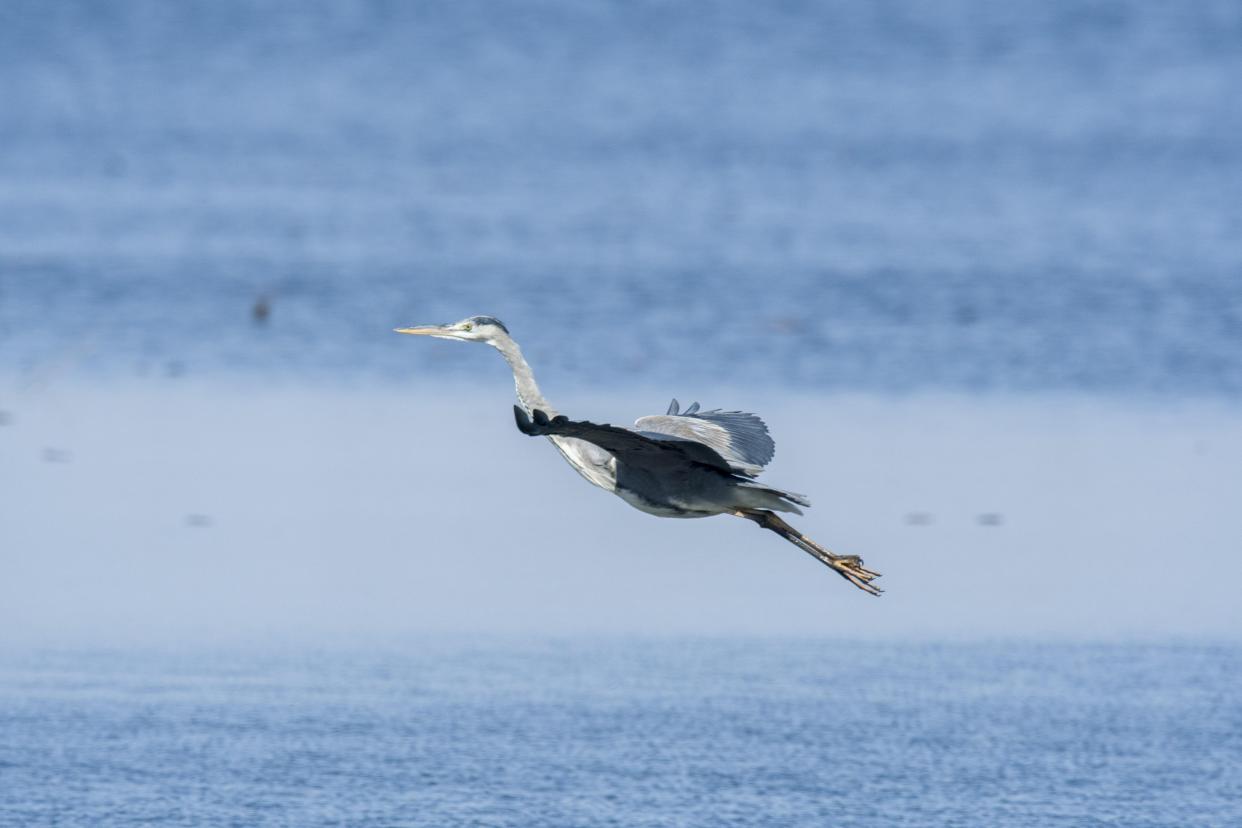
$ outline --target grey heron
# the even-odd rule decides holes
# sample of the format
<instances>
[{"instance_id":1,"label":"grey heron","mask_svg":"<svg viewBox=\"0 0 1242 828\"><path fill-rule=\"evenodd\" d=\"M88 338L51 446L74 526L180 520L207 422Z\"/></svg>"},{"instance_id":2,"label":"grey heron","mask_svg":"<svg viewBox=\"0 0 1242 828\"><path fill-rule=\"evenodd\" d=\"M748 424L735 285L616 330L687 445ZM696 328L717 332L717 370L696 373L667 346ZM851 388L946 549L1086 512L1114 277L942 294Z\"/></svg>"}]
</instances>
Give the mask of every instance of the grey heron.
<instances>
[{"instance_id":1,"label":"grey heron","mask_svg":"<svg viewBox=\"0 0 1242 828\"><path fill-rule=\"evenodd\" d=\"M698 518L724 514L745 518L791 542L867 593L877 595L882 591L871 582L880 575L863 567L860 557L836 555L790 526L776 512L802 513L798 506L810 506L806 497L762 484L755 480L774 454L774 444L763 421L754 414L735 411L701 410L697 402L682 411L675 398L665 414L639 418L632 429L569 419L555 410L540 391L530 367L505 325L491 316L473 316L455 323L394 329L399 333L489 344L502 355L512 370L518 404L513 407L517 426L526 435L547 437L572 467L591 484L614 493L639 510L662 517Z\"/></svg>"}]
</instances>

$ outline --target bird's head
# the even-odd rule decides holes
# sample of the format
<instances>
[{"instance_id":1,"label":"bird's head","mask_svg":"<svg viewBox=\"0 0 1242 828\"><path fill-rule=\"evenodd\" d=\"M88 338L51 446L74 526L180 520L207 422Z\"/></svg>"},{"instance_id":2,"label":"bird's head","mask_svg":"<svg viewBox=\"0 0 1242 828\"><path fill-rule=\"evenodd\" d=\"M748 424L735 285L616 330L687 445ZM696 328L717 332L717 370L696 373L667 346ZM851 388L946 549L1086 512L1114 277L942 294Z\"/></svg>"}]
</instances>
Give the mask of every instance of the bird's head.
<instances>
[{"instance_id":1,"label":"bird's head","mask_svg":"<svg viewBox=\"0 0 1242 828\"><path fill-rule=\"evenodd\" d=\"M431 336L446 339L494 344L502 337L508 337L508 329L499 320L489 316L473 316L454 323L438 325L418 326L394 329L396 333Z\"/></svg>"}]
</instances>

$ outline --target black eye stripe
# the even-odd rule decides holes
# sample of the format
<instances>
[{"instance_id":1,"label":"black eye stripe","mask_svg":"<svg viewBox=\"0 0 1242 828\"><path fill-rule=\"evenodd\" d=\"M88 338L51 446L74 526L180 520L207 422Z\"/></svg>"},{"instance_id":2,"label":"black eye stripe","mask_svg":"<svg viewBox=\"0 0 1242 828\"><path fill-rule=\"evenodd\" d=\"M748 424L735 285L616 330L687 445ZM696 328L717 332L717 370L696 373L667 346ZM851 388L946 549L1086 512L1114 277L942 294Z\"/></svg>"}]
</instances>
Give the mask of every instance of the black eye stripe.
<instances>
[{"instance_id":1,"label":"black eye stripe","mask_svg":"<svg viewBox=\"0 0 1242 828\"><path fill-rule=\"evenodd\" d=\"M507 327L496 318L488 316L479 316L472 318L472 322L478 325L484 325L489 324L497 327L506 333L509 333Z\"/></svg>"}]
</instances>

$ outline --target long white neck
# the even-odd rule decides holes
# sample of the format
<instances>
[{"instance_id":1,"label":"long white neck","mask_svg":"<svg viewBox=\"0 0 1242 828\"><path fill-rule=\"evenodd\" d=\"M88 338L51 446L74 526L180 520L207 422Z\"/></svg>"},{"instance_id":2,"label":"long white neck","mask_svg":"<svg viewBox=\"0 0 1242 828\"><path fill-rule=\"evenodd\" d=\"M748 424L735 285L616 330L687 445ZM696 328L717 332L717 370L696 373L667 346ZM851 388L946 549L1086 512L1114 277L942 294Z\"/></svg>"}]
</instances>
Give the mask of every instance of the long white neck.
<instances>
[{"instance_id":1,"label":"long white neck","mask_svg":"<svg viewBox=\"0 0 1242 828\"><path fill-rule=\"evenodd\" d=\"M542 394L535 380L533 372L526 361L518 344L510 336L502 335L488 342L499 351L511 368L514 378L516 394L519 402L529 416L536 409L546 412L549 417L557 416L557 412Z\"/></svg>"},{"instance_id":2,"label":"long white neck","mask_svg":"<svg viewBox=\"0 0 1242 828\"><path fill-rule=\"evenodd\" d=\"M603 449L580 439L550 434L548 439L579 474L594 485L609 491L614 491L616 486L616 462L612 455ZM542 394L534 378L533 372L523 356L520 348L512 338L506 335L502 335L489 341L502 355L511 367L514 378L516 394L520 405L529 416L535 410L543 411L550 417L555 417L558 413Z\"/></svg>"}]
</instances>

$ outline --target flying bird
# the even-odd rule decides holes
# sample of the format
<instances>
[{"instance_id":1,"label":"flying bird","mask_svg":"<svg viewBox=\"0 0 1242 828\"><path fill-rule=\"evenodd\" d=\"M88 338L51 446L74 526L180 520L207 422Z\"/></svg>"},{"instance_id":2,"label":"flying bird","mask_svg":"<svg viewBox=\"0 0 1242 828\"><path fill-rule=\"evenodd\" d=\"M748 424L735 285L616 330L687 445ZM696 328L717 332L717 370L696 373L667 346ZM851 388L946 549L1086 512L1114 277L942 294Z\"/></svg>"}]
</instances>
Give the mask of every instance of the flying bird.
<instances>
[{"instance_id":1,"label":"flying bird","mask_svg":"<svg viewBox=\"0 0 1242 828\"><path fill-rule=\"evenodd\" d=\"M744 518L778 534L869 594L877 595L882 591L871 582L880 575L865 568L860 557L834 554L791 527L777 512L802 514L800 508L811 505L804 496L762 484L755 480L774 455L774 444L763 421L754 414L736 411L702 410L696 402L683 411L675 398L664 415L643 416L630 428L572 420L558 413L543 395L521 350L503 323L491 316L473 316L455 323L394 329L399 333L486 344L498 350L512 370L518 403L513 408L518 429L527 435L547 437L567 461L587 481L618 496L637 509L661 517L697 518L724 514Z\"/></svg>"}]
</instances>

